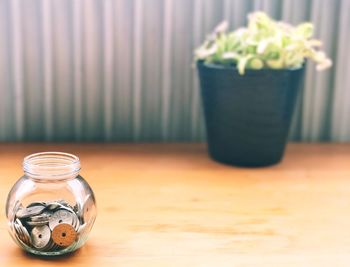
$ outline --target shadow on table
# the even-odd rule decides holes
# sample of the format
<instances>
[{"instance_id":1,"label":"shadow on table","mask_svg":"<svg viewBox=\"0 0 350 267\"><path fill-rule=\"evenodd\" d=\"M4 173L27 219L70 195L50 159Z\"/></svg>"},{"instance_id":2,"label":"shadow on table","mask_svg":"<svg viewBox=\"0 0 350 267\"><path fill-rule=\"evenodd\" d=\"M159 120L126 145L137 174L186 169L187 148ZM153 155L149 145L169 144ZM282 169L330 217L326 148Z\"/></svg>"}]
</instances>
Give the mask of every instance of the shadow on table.
<instances>
[{"instance_id":1,"label":"shadow on table","mask_svg":"<svg viewBox=\"0 0 350 267\"><path fill-rule=\"evenodd\" d=\"M73 257L74 258L76 257L81 253L81 249L76 250L78 251L74 251L63 255L51 256L45 256L32 254L23 250L21 250L21 254L25 257L31 259L35 259L39 260L48 261L62 262L71 261Z\"/></svg>"}]
</instances>

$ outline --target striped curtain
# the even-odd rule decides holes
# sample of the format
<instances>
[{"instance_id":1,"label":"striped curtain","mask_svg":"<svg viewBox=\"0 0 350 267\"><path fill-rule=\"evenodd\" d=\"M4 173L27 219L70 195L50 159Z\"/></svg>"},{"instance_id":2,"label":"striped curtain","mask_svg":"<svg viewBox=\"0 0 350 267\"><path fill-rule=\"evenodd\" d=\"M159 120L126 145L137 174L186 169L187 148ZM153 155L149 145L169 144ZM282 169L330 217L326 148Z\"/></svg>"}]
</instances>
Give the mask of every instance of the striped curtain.
<instances>
[{"instance_id":1,"label":"striped curtain","mask_svg":"<svg viewBox=\"0 0 350 267\"><path fill-rule=\"evenodd\" d=\"M201 141L206 139L197 78L192 59L193 49L201 43L206 34L224 19L228 20L232 29L245 25L247 14L255 10L264 10L274 18L295 24L307 20L316 25L316 36L324 41L324 48L334 62L333 68L321 73L315 72L314 64L308 64L304 90L300 96L291 131L291 139L306 141L350 141L350 54L347 50L350 42L350 0L338 0L188 0L0 0L0 141L20 140L76 141Z\"/></svg>"}]
</instances>

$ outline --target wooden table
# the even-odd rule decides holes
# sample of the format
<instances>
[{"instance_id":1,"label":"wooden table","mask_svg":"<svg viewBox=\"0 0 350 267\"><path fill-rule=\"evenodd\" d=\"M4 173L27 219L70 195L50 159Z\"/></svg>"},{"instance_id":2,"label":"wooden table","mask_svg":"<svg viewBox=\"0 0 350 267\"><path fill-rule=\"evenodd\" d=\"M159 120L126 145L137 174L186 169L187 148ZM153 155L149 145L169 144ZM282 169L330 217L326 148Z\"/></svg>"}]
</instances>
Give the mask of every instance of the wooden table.
<instances>
[{"instance_id":1,"label":"wooden table","mask_svg":"<svg viewBox=\"0 0 350 267\"><path fill-rule=\"evenodd\" d=\"M213 162L207 156L205 146L200 144L140 144L136 145L120 144L0 144L0 206L4 208L6 197L12 185L22 173L21 164L22 158L29 153L48 150L71 152L80 156L82 163L82 174L94 188L98 204L98 217L87 244L75 253L62 258L38 258L22 252L13 242L7 232L5 217L1 215L0 242L0 266L133 266L172 266L266 266L271 267L294 266L317 267L350 266L350 145L319 145L293 144L288 147L284 162L272 167L249 169L232 167Z\"/></svg>"}]
</instances>

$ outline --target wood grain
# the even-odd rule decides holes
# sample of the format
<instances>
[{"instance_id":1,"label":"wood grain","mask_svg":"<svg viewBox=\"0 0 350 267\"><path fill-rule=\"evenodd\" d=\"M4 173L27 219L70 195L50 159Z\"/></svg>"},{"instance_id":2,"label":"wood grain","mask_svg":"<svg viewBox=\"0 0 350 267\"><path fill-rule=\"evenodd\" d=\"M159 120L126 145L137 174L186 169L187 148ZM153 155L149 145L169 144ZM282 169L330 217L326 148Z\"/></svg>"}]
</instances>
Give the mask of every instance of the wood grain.
<instances>
[{"instance_id":1,"label":"wood grain","mask_svg":"<svg viewBox=\"0 0 350 267\"><path fill-rule=\"evenodd\" d=\"M55 258L41 258L28 255L18 248L7 233L5 216L1 216L0 241L0 266L153 266L306 266L350 266L350 145L302 144L289 145L285 159L282 163L272 167L249 169L232 167L213 162L208 158L204 145L191 144L26 144L0 144L0 205L4 207L7 194L13 184L22 173L21 164L22 158L29 153L43 151L64 151L76 154L81 158L83 168L81 174L88 180L95 192L98 203L98 217L87 244L77 252L65 257Z\"/></svg>"}]
</instances>

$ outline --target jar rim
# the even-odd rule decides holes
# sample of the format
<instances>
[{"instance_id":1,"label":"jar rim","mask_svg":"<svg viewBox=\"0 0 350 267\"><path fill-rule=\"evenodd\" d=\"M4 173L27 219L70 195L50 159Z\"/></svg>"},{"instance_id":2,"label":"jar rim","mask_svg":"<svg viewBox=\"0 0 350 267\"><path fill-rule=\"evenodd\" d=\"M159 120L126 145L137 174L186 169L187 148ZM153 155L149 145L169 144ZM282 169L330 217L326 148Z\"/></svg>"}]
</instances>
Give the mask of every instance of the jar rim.
<instances>
[{"instance_id":1,"label":"jar rim","mask_svg":"<svg viewBox=\"0 0 350 267\"><path fill-rule=\"evenodd\" d=\"M23 161L23 167L24 173L30 177L35 178L41 180L59 180L64 179L75 178L78 174L80 170L80 159L75 155L69 153L61 152L41 152L27 155Z\"/></svg>"}]
</instances>

